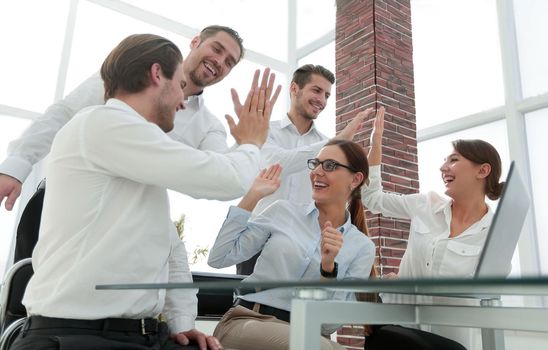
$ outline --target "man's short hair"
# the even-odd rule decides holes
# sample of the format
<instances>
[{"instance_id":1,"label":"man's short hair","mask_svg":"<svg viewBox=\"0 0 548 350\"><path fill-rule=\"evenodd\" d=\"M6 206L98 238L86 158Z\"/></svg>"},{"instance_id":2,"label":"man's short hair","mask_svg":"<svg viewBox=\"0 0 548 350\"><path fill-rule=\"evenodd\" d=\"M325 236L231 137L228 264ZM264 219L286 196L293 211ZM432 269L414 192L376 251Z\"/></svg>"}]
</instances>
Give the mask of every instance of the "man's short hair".
<instances>
[{"instance_id":1,"label":"man's short hair","mask_svg":"<svg viewBox=\"0 0 548 350\"><path fill-rule=\"evenodd\" d=\"M172 79L175 71L183 59L182 55L179 49L173 42L160 36L152 34L135 34L127 37L120 42L110 53L102 64L100 72L104 83L105 93L104 97L105 101L113 97L119 92L136 93L141 91L150 85L149 75L149 70L154 63L158 63L161 67L163 76L168 79Z\"/></svg>"},{"instance_id":2,"label":"man's short hair","mask_svg":"<svg viewBox=\"0 0 548 350\"><path fill-rule=\"evenodd\" d=\"M211 37L215 35L219 32L224 32L234 39L234 40L238 45L240 49L240 56L238 59L239 62L244 55L243 40L237 31L231 28L226 26L216 25L211 25L202 29L199 35L200 37L200 41L202 42Z\"/></svg>"},{"instance_id":3,"label":"man's short hair","mask_svg":"<svg viewBox=\"0 0 548 350\"><path fill-rule=\"evenodd\" d=\"M335 81L335 76L331 71L324 67L320 65L307 64L302 66L295 71L293 75L292 82L296 83L300 87L298 88L303 88L311 79L311 74L316 74L320 75L326 79L333 85Z\"/></svg>"}]
</instances>

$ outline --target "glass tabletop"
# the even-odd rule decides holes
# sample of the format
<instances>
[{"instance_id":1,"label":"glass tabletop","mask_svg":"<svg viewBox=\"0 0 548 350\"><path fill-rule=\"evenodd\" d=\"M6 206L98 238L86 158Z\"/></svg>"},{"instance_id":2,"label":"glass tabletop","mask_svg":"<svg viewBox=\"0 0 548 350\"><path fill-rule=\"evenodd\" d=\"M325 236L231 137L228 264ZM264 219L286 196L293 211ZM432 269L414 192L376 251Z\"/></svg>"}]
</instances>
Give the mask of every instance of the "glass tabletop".
<instances>
[{"instance_id":1,"label":"glass tabletop","mask_svg":"<svg viewBox=\"0 0 548 350\"><path fill-rule=\"evenodd\" d=\"M228 290L237 288L243 290L282 288L309 289L322 289L336 291L390 293L441 296L472 296L476 298L488 297L492 295L548 296L548 275L539 277L507 278L457 279L380 279L329 281L277 281L251 282L229 279L225 280L187 283L134 283L102 284L95 287L99 290L151 289L184 289L193 288L213 290Z\"/></svg>"}]
</instances>

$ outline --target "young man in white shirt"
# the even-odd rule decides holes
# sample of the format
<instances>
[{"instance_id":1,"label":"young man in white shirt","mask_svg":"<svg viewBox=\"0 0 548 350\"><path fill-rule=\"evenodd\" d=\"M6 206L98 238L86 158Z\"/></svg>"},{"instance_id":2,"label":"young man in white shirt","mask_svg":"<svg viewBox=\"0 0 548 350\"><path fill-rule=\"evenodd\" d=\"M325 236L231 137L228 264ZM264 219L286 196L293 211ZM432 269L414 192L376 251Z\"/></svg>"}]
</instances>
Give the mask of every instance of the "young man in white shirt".
<instances>
[{"instance_id":1,"label":"young man in white shirt","mask_svg":"<svg viewBox=\"0 0 548 350\"><path fill-rule=\"evenodd\" d=\"M96 284L151 282L188 282L192 280L183 243L178 238L169 215L168 188L198 198L232 199L243 195L244 182L251 182L260 165L259 149L266 140L271 110L277 95L271 100L265 97L265 90L257 87L257 77L241 111L237 125L229 116L230 130L235 139L240 140L240 146L225 154L200 151L172 139L165 134L173 128L176 111L184 108L184 91L186 80L180 50L167 39L152 34L141 34L127 37L112 51L101 67L101 75L105 83L106 104L88 108L78 113L56 135L46 168L48 187L46 192L39 240L33 253L34 274L27 287L23 302L30 315L12 349L48 349L59 346L64 349L222 349L217 340L194 329L196 310L196 290L150 290L104 291L95 289ZM155 320L159 313L164 314L167 324ZM184 347L192 341L199 346Z\"/></svg>"},{"instance_id":2,"label":"young man in white shirt","mask_svg":"<svg viewBox=\"0 0 548 350\"><path fill-rule=\"evenodd\" d=\"M183 67L187 81L184 91L187 97L186 108L177 112L174 129L167 135L196 149L223 152L228 150L225 128L217 118L205 107L202 93L205 88L222 80L243 57L244 51L241 38L237 32L228 27L212 25L205 28L190 42L190 51L183 63ZM11 142L8 148L8 156L0 165L0 206L5 198L5 208L10 211L21 192L22 184L31 172L32 166L48 154L53 139L58 130L78 112L85 107L105 103L103 82L99 74L95 74L84 82L62 100L55 103L24 132L20 138Z\"/></svg>"},{"instance_id":3,"label":"young man in white shirt","mask_svg":"<svg viewBox=\"0 0 548 350\"><path fill-rule=\"evenodd\" d=\"M296 203L309 203L312 193L308 173L307 160L314 158L329 140L327 136L323 135L316 127L314 122L325 107L331 94L331 88L335 81L335 77L333 73L321 65L306 64L297 69L294 73L290 87L290 94L291 102L289 112L279 120L271 122L268 139L260 153L266 164L279 164L283 167L281 186L276 192L261 200L253 211L253 215L257 215L276 200L283 199ZM369 109L358 114L335 138L351 141L372 109ZM237 273L245 275L251 274L259 253L252 259L237 265Z\"/></svg>"}]
</instances>

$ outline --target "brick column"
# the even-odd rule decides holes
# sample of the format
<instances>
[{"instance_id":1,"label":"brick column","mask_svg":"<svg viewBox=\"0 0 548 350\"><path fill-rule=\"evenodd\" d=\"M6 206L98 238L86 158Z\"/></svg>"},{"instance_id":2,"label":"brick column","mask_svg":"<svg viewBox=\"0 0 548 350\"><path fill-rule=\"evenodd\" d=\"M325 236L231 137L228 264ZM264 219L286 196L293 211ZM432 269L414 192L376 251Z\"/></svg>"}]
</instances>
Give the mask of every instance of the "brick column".
<instances>
[{"instance_id":1,"label":"brick column","mask_svg":"<svg viewBox=\"0 0 548 350\"><path fill-rule=\"evenodd\" d=\"M414 97L410 0L337 0L336 43L336 115L337 131L341 130L358 112L370 107L386 106L385 129L383 141L382 174L384 190L401 193L417 193L419 188L418 175L415 108ZM409 221L382 217L368 212L368 225L371 236L377 247L378 261L381 273L397 272L399 265L407 244ZM363 349L362 327L346 327L339 332L338 341L350 349ZM362 132L354 138L367 150L369 146L369 136L373 124L369 121Z\"/></svg>"}]
</instances>

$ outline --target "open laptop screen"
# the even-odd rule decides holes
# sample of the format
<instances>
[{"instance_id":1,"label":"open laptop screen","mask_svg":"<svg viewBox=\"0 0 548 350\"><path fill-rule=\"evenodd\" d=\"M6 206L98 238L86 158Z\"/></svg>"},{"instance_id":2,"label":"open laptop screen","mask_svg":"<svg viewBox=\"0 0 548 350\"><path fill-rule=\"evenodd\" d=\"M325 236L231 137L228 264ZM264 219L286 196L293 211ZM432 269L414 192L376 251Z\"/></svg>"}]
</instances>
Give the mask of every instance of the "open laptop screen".
<instances>
[{"instance_id":1,"label":"open laptop screen","mask_svg":"<svg viewBox=\"0 0 548 350\"><path fill-rule=\"evenodd\" d=\"M528 193L520 175L512 161L504 187L495 213L476 269L475 278L496 277L506 277L509 273L511 269L511 260L519 239L521 231L531 203Z\"/></svg>"}]
</instances>

